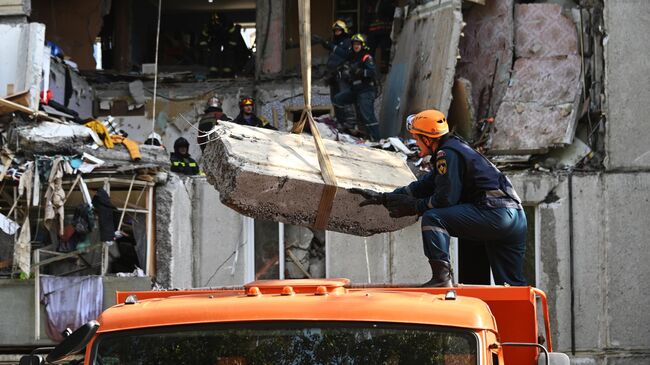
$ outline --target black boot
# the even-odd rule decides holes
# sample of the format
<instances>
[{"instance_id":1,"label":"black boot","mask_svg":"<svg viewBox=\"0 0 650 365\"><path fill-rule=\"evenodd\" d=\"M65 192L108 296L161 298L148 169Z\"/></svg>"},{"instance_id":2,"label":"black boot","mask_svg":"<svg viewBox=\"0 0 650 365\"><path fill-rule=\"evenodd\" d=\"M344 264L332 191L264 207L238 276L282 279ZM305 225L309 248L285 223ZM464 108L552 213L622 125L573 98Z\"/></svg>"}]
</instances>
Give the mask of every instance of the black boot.
<instances>
[{"instance_id":1,"label":"black boot","mask_svg":"<svg viewBox=\"0 0 650 365\"><path fill-rule=\"evenodd\" d=\"M441 260L429 260L432 272L432 279L422 285L422 287L452 287L452 271L449 262Z\"/></svg>"}]
</instances>

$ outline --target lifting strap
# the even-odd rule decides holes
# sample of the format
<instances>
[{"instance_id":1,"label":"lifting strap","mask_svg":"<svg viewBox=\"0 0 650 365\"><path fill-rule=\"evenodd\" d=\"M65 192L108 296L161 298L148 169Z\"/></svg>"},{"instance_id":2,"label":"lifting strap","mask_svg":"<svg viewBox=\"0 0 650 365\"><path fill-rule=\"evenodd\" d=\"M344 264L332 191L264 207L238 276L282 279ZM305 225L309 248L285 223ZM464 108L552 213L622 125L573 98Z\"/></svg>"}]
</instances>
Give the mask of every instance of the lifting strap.
<instances>
[{"instance_id":1,"label":"lifting strap","mask_svg":"<svg viewBox=\"0 0 650 365\"><path fill-rule=\"evenodd\" d=\"M300 39L301 61L301 73L303 84L304 108L298 123L295 123L292 129L292 133L300 134L304 128L305 123L309 123L310 129L314 139L320 168L324 183L324 187L316 216L314 227L321 230L325 230L328 223L337 189L337 181L328 155L312 114L311 103L311 41L310 18L310 0L299 0L298 8Z\"/></svg>"}]
</instances>

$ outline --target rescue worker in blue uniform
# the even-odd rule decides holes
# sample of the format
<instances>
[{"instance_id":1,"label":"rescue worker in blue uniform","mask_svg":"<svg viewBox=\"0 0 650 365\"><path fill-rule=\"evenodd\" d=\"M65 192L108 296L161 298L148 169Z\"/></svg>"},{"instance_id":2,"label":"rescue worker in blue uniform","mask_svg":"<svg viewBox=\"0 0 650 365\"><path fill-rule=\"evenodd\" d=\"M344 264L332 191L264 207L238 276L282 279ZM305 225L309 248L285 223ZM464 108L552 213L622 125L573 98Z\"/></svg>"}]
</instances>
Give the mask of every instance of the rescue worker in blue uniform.
<instances>
[{"instance_id":1,"label":"rescue worker in blue uniform","mask_svg":"<svg viewBox=\"0 0 650 365\"><path fill-rule=\"evenodd\" d=\"M527 222L520 200L508 178L483 156L458 137L449 134L449 128L444 114L436 110L426 110L408 118L407 129L415 138L423 156L430 154L435 157L435 169L421 179L390 193L380 193L369 190L352 189L352 192L360 194L366 199L360 205L382 204L388 209L391 217L422 215L421 223L424 252L429 260L433 277L422 286L435 287L452 286L452 276L449 252L450 236L458 237L460 241L467 240L484 243L487 256L496 284L507 284L515 286L527 285L523 273L523 264L526 245Z\"/></svg>"},{"instance_id":2,"label":"rescue worker in blue uniform","mask_svg":"<svg viewBox=\"0 0 650 365\"><path fill-rule=\"evenodd\" d=\"M330 52L326 64L327 71L326 80L330 89L330 98L333 104L334 97L340 92L348 90L350 86L347 82L341 79L340 74L340 68L348 58L351 52L351 42L346 23L342 20L338 20L332 24L332 40L328 41L318 38L324 48ZM335 105L334 110L336 118L338 124L346 127L350 127L346 124L348 117L348 113L346 113L344 108Z\"/></svg>"},{"instance_id":3,"label":"rescue worker in blue uniform","mask_svg":"<svg viewBox=\"0 0 650 365\"><path fill-rule=\"evenodd\" d=\"M352 51L347 60L347 66L343 72L342 79L350 82L352 88L340 92L334 97L333 102L335 106L341 108L347 105L354 104L358 115L366 128L371 140L375 141L379 140L379 124L376 118L374 108L374 101L376 97L376 68L373 58L367 51L365 37L360 34L356 34L351 37Z\"/></svg>"}]
</instances>

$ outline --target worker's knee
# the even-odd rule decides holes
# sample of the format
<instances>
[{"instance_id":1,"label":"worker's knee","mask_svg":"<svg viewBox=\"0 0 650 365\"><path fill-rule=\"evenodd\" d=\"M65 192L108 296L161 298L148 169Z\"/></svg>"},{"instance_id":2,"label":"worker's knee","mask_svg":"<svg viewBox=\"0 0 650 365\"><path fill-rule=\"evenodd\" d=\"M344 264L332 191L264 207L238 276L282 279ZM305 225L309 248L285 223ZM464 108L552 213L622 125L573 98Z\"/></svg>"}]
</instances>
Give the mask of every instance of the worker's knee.
<instances>
[{"instance_id":1,"label":"worker's knee","mask_svg":"<svg viewBox=\"0 0 650 365\"><path fill-rule=\"evenodd\" d=\"M425 225L429 226L434 225L438 226L442 226L441 218L442 218L436 211L435 209L430 209L426 211L425 211L421 219L423 228Z\"/></svg>"}]
</instances>

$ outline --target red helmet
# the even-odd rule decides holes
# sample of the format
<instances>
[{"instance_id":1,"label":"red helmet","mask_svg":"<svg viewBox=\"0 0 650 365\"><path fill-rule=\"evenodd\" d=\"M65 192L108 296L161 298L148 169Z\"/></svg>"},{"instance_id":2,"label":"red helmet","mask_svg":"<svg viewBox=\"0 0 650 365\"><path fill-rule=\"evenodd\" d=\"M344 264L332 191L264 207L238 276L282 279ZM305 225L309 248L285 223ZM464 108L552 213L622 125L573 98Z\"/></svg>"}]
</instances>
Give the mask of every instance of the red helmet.
<instances>
[{"instance_id":1,"label":"red helmet","mask_svg":"<svg viewBox=\"0 0 650 365\"><path fill-rule=\"evenodd\" d=\"M247 97L245 97L241 99L239 104L240 108L244 108L243 107L248 105L253 106L255 105L255 102L253 98Z\"/></svg>"}]
</instances>

